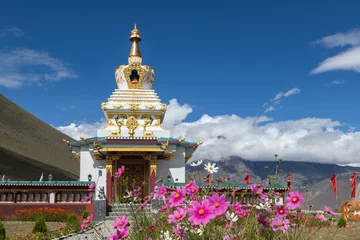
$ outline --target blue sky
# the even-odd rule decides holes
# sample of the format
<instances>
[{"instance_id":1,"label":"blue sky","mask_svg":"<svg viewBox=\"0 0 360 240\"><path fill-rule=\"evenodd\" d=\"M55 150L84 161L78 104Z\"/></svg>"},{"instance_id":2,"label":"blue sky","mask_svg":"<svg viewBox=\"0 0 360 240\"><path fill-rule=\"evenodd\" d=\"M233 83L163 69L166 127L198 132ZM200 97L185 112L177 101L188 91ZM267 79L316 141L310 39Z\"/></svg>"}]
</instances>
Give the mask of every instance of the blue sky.
<instances>
[{"instance_id":1,"label":"blue sky","mask_svg":"<svg viewBox=\"0 0 360 240\"><path fill-rule=\"evenodd\" d=\"M0 62L12 58L11 62L0 68L0 92L19 105L44 121L54 126L63 126L73 123L94 123L103 117L99 104L105 101L116 87L114 72L119 65L126 64L130 47L129 34L136 22L143 40L140 44L144 64L152 66L156 71L155 89L164 103L176 98L180 105L189 104L192 110L185 121L196 121L205 114L212 116L235 115L245 118L249 116L258 117L264 114L275 121L289 121L310 118L329 119L340 122L342 131L360 127L360 114L358 110L360 82L359 78L360 64L351 56L347 59L337 59L322 67L317 74L310 74L320 63L345 51L350 51L360 44L358 9L360 5L358 1L347 2L325 1L302 1L296 4L288 1L254 1L248 2L232 1L157 1L48 1L13 1L2 3L0 10ZM340 36L327 39L323 37L332 36L338 33L344 33ZM270 106L275 107L274 111L264 112ZM282 101L276 102L276 95Z\"/></svg>"}]
</instances>

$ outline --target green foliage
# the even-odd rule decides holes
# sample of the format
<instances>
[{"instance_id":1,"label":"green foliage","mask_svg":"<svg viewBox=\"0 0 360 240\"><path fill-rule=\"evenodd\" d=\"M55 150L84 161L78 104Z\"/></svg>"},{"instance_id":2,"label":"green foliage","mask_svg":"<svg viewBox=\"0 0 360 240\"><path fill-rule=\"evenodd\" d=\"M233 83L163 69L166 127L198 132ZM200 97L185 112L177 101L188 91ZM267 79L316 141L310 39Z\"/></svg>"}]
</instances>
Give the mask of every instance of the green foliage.
<instances>
[{"instance_id":1,"label":"green foliage","mask_svg":"<svg viewBox=\"0 0 360 240\"><path fill-rule=\"evenodd\" d=\"M86 219L89 215L90 217L90 212L87 210L85 210L82 215L82 219Z\"/></svg>"},{"instance_id":2,"label":"green foliage","mask_svg":"<svg viewBox=\"0 0 360 240\"><path fill-rule=\"evenodd\" d=\"M341 228L346 227L347 224L345 219L342 217L338 220L337 227Z\"/></svg>"},{"instance_id":3,"label":"green foliage","mask_svg":"<svg viewBox=\"0 0 360 240\"><path fill-rule=\"evenodd\" d=\"M45 222L45 218L43 217L39 217L39 218L36 222L34 227L32 233L38 233L36 232L45 233L47 232L47 227Z\"/></svg>"},{"instance_id":4,"label":"green foliage","mask_svg":"<svg viewBox=\"0 0 360 240\"><path fill-rule=\"evenodd\" d=\"M80 230L81 229L81 225L76 214L70 214L67 219L66 224L66 228L70 231L76 232Z\"/></svg>"},{"instance_id":5,"label":"green foliage","mask_svg":"<svg viewBox=\"0 0 360 240\"><path fill-rule=\"evenodd\" d=\"M6 234L4 226L0 220L0 240L5 240L6 238Z\"/></svg>"}]
</instances>

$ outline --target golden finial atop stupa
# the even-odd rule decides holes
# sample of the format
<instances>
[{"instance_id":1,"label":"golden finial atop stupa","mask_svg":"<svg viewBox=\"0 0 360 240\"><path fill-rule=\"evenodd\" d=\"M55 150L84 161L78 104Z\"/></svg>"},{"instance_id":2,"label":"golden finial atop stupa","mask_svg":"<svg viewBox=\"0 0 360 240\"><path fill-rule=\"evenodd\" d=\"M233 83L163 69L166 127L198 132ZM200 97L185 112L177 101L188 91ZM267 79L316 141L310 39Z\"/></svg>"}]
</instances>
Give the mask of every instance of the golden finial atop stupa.
<instances>
[{"instance_id":1,"label":"golden finial atop stupa","mask_svg":"<svg viewBox=\"0 0 360 240\"><path fill-rule=\"evenodd\" d=\"M132 46L130 52L129 57L136 56L141 57L140 49L138 44L141 40L140 33L135 24L134 28L131 32L130 41L132 42Z\"/></svg>"}]
</instances>

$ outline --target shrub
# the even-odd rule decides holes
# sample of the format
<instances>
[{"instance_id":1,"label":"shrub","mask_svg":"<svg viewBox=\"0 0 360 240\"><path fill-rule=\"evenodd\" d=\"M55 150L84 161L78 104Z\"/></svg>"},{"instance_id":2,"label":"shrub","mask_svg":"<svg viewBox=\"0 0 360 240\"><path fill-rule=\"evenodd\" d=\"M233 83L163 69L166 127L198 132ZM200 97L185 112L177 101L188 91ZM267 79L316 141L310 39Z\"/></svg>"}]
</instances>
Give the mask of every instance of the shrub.
<instances>
[{"instance_id":1,"label":"shrub","mask_svg":"<svg viewBox=\"0 0 360 240\"><path fill-rule=\"evenodd\" d=\"M70 214L67 219L66 224L66 228L71 231L76 232L80 230L81 228L80 222L78 220L78 216L77 218L76 214Z\"/></svg>"},{"instance_id":2,"label":"shrub","mask_svg":"<svg viewBox=\"0 0 360 240\"><path fill-rule=\"evenodd\" d=\"M345 219L342 217L338 220L337 227L341 228L346 227L346 223L347 224Z\"/></svg>"},{"instance_id":3,"label":"shrub","mask_svg":"<svg viewBox=\"0 0 360 240\"><path fill-rule=\"evenodd\" d=\"M5 240L6 238L6 234L4 226L0 220L0 240Z\"/></svg>"},{"instance_id":4,"label":"shrub","mask_svg":"<svg viewBox=\"0 0 360 240\"><path fill-rule=\"evenodd\" d=\"M44 207L46 208L41 208L21 209L15 210L15 211L9 214L12 221L35 221L40 217L44 217L45 221L52 222L65 222L69 214L73 213L72 211L59 208L48 208Z\"/></svg>"},{"instance_id":5,"label":"shrub","mask_svg":"<svg viewBox=\"0 0 360 240\"><path fill-rule=\"evenodd\" d=\"M47 227L45 222L45 218L43 217L39 217L35 224L34 228L32 232L33 233L38 233L36 232L45 233L47 232Z\"/></svg>"},{"instance_id":6,"label":"shrub","mask_svg":"<svg viewBox=\"0 0 360 240\"><path fill-rule=\"evenodd\" d=\"M87 210L85 210L82 215L82 219L86 219L90 214L91 213Z\"/></svg>"}]
</instances>

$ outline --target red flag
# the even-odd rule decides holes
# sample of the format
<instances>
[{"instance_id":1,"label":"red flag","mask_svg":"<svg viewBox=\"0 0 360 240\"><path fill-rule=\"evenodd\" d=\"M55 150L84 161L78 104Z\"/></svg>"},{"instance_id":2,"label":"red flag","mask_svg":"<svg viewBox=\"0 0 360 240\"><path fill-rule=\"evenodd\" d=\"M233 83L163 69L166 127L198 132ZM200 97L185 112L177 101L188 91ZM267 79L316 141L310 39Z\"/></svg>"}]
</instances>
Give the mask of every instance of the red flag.
<instances>
[{"instance_id":1,"label":"red flag","mask_svg":"<svg viewBox=\"0 0 360 240\"><path fill-rule=\"evenodd\" d=\"M337 191L336 178L336 174L333 174L331 178L332 188L335 196L337 196Z\"/></svg>"},{"instance_id":2,"label":"red flag","mask_svg":"<svg viewBox=\"0 0 360 240\"><path fill-rule=\"evenodd\" d=\"M287 184L288 190L290 193L291 189L291 174L287 174Z\"/></svg>"},{"instance_id":3,"label":"red flag","mask_svg":"<svg viewBox=\"0 0 360 240\"><path fill-rule=\"evenodd\" d=\"M351 198L355 198L356 192L356 173L355 171L351 177L350 182L351 180L351 187L352 189Z\"/></svg>"},{"instance_id":4,"label":"red flag","mask_svg":"<svg viewBox=\"0 0 360 240\"><path fill-rule=\"evenodd\" d=\"M244 180L244 184L250 184L250 176L251 175L247 174Z\"/></svg>"}]
</instances>

